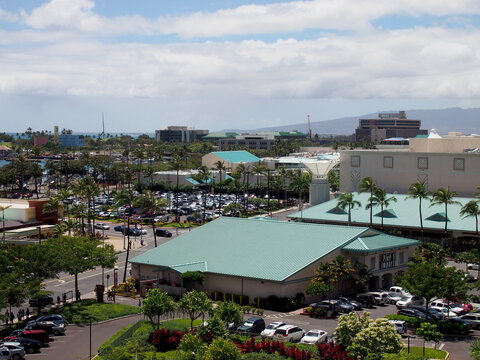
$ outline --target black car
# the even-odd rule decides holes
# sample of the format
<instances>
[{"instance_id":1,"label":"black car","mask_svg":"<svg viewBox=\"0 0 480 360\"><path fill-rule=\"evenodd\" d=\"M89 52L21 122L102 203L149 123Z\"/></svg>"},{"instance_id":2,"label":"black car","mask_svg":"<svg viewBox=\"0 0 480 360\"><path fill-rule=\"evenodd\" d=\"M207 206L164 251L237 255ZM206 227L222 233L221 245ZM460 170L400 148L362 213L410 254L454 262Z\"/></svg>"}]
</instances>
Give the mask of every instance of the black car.
<instances>
[{"instance_id":1,"label":"black car","mask_svg":"<svg viewBox=\"0 0 480 360\"><path fill-rule=\"evenodd\" d=\"M157 236L166 237L172 237L172 233L170 231L162 229L156 229L156 234Z\"/></svg>"},{"instance_id":2,"label":"black car","mask_svg":"<svg viewBox=\"0 0 480 360\"><path fill-rule=\"evenodd\" d=\"M397 311L397 315L401 315L418 318L420 319L424 319L426 318L425 314L418 310L410 308L405 308Z\"/></svg>"},{"instance_id":3,"label":"black car","mask_svg":"<svg viewBox=\"0 0 480 360\"><path fill-rule=\"evenodd\" d=\"M15 342L20 343L20 344L25 350L25 352L31 354L40 351L41 345L40 341L23 337L16 337L7 341L11 342Z\"/></svg>"},{"instance_id":4,"label":"black car","mask_svg":"<svg viewBox=\"0 0 480 360\"><path fill-rule=\"evenodd\" d=\"M139 236L141 235L141 231L139 229L130 227L131 228L123 228L121 232L125 235L135 236Z\"/></svg>"},{"instance_id":5,"label":"black car","mask_svg":"<svg viewBox=\"0 0 480 360\"><path fill-rule=\"evenodd\" d=\"M433 309L429 308L428 313L428 315L429 319L438 320L442 320L443 317L441 313ZM425 306L413 305L411 305L406 308L408 309L414 309L419 311L425 314Z\"/></svg>"},{"instance_id":6,"label":"black car","mask_svg":"<svg viewBox=\"0 0 480 360\"><path fill-rule=\"evenodd\" d=\"M48 315L44 315L36 319L35 321L39 322L46 321L50 321L58 324L62 324L67 325L66 321L65 320L62 315L56 314L46 314Z\"/></svg>"},{"instance_id":7,"label":"black car","mask_svg":"<svg viewBox=\"0 0 480 360\"><path fill-rule=\"evenodd\" d=\"M359 294L356 296L356 300L364 307L371 308L373 308L375 304L375 300L373 295L367 294Z\"/></svg>"},{"instance_id":8,"label":"black car","mask_svg":"<svg viewBox=\"0 0 480 360\"><path fill-rule=\"evenodd\" d=\"M358 301L349 298L343 297L339 297L338 299L344 302L351 304L354 308L354 310L362 310L363 308L362 304Z\"/></svg>"},{"instance_id":9,"label":"black car","mask_svg":"<svg viewBox=\"0 0 480 360\"><path fill-rule=\"evenodd\" d=\"M237 332L245 334L260 334L265 328L265 322L263 318L259 318L255 317L254 318L250 318L244 322L245 323L237 328Z\"/></svg>"},{"instance_id":10,"label":"black car","mask_svg":"<svg viewBox=\"0 0 480 360\"><path fill-rule=\"evenodd\" d=\"M47 295L40 295L40 296L32 298L29 301L29 306L32 307L41 307L53 304L54 303L53 298Z\"/></svg>"}]
</instances>

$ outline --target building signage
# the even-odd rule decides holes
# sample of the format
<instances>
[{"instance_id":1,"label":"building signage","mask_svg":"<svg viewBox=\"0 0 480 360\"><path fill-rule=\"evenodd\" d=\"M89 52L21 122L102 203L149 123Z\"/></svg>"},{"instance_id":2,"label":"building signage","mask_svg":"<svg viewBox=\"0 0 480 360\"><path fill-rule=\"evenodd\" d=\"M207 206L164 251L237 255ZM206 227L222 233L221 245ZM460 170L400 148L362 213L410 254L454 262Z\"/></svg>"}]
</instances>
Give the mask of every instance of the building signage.
<instances>
[{"instance_id":1,"label":"building signage","mask_svg":"<svg viewBox=\"0 0 480 360\"><path fill-rule=\"evenodd\" d=\"M395 252L390 253L382 254L380 257L380 264L379 268L382 269L386 269L395 267L395 261L396 259Z\"/></svg>"}]
</instances>

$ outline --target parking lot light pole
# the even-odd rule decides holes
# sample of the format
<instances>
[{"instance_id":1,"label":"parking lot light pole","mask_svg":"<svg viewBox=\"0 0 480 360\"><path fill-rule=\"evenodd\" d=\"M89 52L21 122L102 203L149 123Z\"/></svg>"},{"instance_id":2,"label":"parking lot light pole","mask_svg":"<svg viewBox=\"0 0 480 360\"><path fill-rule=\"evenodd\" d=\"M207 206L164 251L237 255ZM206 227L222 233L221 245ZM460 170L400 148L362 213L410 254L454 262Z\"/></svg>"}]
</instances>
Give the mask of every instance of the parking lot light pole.
<instances>
[{"instance_id":1,"label":"parking lot light pole","mask_svg":"<svg viewBox=\"0 0 480 360\"><path fill-rule=\"evenodd\" d=\"M8 206L0 206L0 211L2 211L3 230L3 240L4 244L6 242L5 235L5 210L11 207L11 205L6 205Z\"/></svg>"},{"instance_id":2,"label":"parking lot light pole","mask_svg":"<svg viewBox=\"0 0 480 360\"><path fill-rule=\"evenodd\" d=\"M114 278L113 295L113 301L115 304L116 300L115 296L117 281L118 283L118 268L116 265L114 268Z\"/></svg>"},{"instance_id":3,"label":"parking lot light pole","mask_svg":"<svg viewBox=\"0 0 480 360\"><path fill-rule=\"evenodd\" d=\"M102 225L102 233L103 231L102 239L103 245L103 249L105 249L105 230ZM105 268L103 264L102 266L102 286L104 286L104 278L105 274L104 273Z\"/></svg>"}]
</instances>

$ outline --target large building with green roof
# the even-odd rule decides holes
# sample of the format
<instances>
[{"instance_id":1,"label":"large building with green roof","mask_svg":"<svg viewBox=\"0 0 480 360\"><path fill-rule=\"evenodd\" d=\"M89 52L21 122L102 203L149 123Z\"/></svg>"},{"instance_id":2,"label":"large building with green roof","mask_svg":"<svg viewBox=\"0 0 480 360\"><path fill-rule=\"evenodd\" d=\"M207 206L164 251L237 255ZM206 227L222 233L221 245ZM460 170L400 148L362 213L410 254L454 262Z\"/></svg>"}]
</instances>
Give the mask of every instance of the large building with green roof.
<instances>
[{"instance_id":1,"label":"large building with green roof","mask_svg":"<svg viewBox=\"0 0 480 360\"><path fill-rule=\"evenodd\" d=\"M465 217L460 215L460 209L473 198L454 197L458 203L448 205L446 215L444 204L432 205L431 201L424 199L422 203L422 219L426 240L444 237L445 217L447 217L447 229L449 236L457 239L470 238L475 234L476 224L474 217ZM384 208L382 213L380 206L373 206L372 225L380 230L383 216L383 226L385 230L401 230L409 237L420 238L420 222L419 201L404 194L388 194L387 198L394 197L397 201L390 201L389 206ZM337 207L337 198L302 211L289 215L290 219L311 223L316 223L340 225L346 225L348 221L347 209L343 210ZM365 208L369 203L370 193L353 193L354 199L361 203L360 207L355 207L351 212L352 224L358 226L370 226L370 210Z\"/></svg>"},{"instance_id":2,"label":"large building with green roof","mask_svg":"<svg viewBox=\"0 0 480 360\"><path fill-rule=\"evenodd\" d=\"M259 158L245 150L241 150L237 151L222 151L212 152L203 156L202 159L202 165L206 166L210 169L215 168L218 161L223 162L225 167L230 171L234 171L238 165L242 164L249 165L254 165L260 163L260 158Z\"/></svg>"},{"instance_id":3,"label":"large building with green roof","mask_svg":"<svg viewBox=\"0 0 480 360\"><path fill-rule=\"evenodd\" d=\"M279 296L294 296L298 293L303 293L321 262L328 262L339 255L350 258L352 262L367 266L371 274L370 289L390 286L398 273L405 271L407 262L420 242L413 240L392 236L364 227L354 227L311 224L295 222L273 221L221 217L190 232L175 238L160 246L132 259L132 275L142 283L142 291L149 286L158 286L172 294L179 295L185 290L182 285L181 274L190 271L201 271L205 276L203 288L209 295L213 292L235 294L252 299L256 297ZM347 293L351 288L347 280L342 289Z\"/></svg>"}]
</instances>

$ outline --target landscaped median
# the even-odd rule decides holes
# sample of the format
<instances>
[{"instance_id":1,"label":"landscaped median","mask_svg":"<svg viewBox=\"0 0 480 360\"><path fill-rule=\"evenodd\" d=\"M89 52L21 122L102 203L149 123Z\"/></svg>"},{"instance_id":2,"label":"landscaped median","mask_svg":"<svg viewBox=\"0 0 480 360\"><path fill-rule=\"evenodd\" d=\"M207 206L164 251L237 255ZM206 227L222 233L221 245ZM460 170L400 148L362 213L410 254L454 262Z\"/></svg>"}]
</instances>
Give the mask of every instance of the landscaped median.
<instances>
[{"instance_id":1,"label":"landscaped median","mask_svg":"<svg viewBox=\"0 0 480 360\"><path fill-rule=\"evenodd\" d=\"M100 303L90 299L66 304L53 310L54 313L62 315L69 324L74 324L85 323L91 320L93 323L100 322L121 317L123 316L141 313L141 308L129 305L122 304Z\"/></svg>"}]
</instances>

